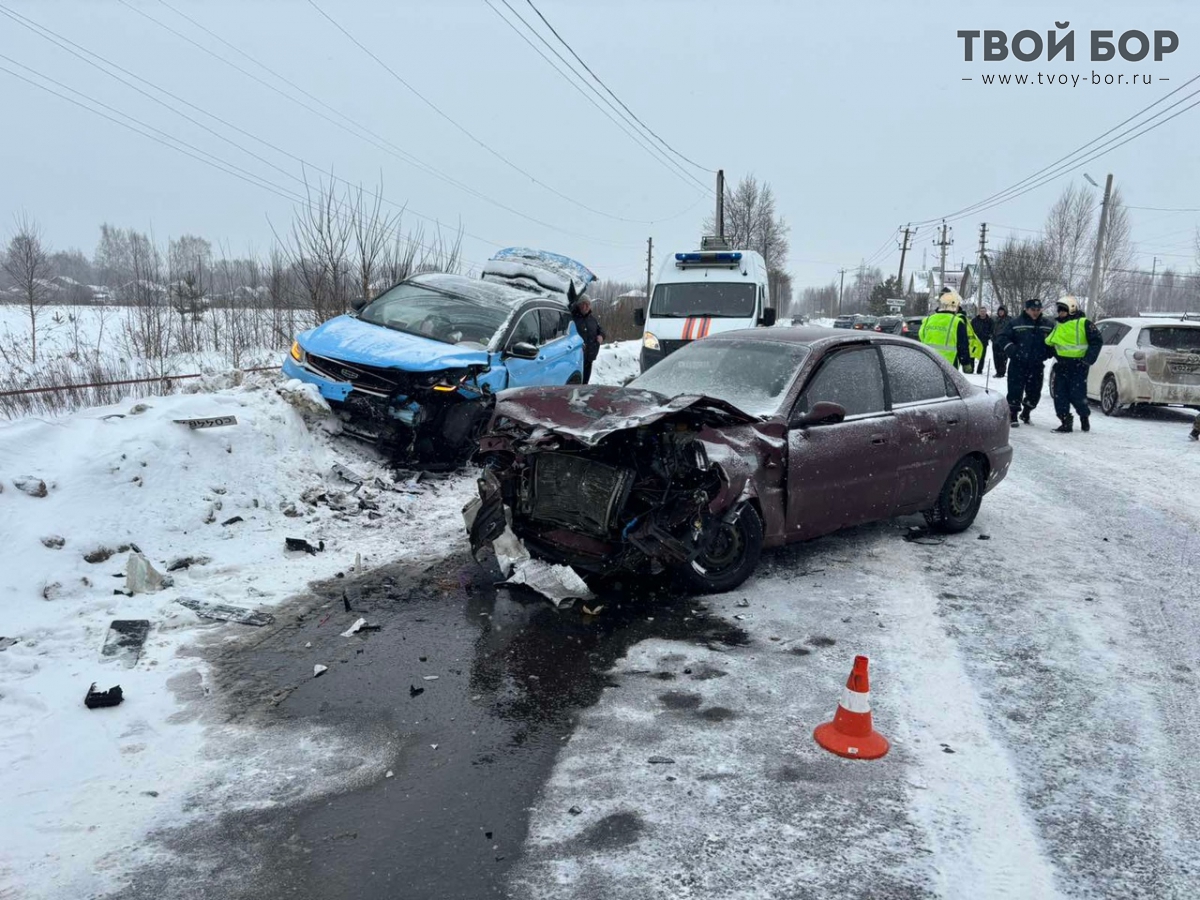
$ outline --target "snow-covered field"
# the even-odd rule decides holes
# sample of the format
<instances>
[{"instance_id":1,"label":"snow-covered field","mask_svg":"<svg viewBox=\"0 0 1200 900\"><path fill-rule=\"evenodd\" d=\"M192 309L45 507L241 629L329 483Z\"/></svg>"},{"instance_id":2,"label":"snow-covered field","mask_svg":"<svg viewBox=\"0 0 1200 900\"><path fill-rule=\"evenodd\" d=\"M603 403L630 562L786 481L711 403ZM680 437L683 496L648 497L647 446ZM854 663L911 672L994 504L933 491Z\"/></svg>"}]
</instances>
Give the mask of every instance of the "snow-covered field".
<instances>
[{"instance_id":1,"label":"snow-covered field","mask_svg":"<svg viewBox=\"0 0 1200 900\"><path fill-rule=\"evenodd\" d=\"M537 804L510 894L515 897L1199 897L1200 771L1191 751L1200 735L1195 636L1200 634L1194 536L1200 523L1200 449L1186 440L1188 420L1174 411L1112 420L1096 414L1091 434L1053 435L1048 397L1030 427L1014 431L1015 464L968 533L945 540L903 541L909 521L872 526L765 555L759 572L741 591L700 601L747 632L746 646L702 648L660 640L637 643L617 666L613 688L581 718ZM0 425L0 636L18 640L0 651L0 847L0 898L74 898L104 893L151 852L142 838L156 826L212 819L215 812L291 803L381 779L395 748L293 723L268 729L195 712L210 687L194 645L222 640L232 627L205 621L175 601L189 597L267 611L314 580L388 562L465 553L459 510L474 488L470 475L405 484L367 453L329 435L331 424L311 392L262 375L234 388L208 384L183 394ZM877 762L840 761L813 746L811 728L831 717L855 653L870 655L876 726L894 742L890 756ZM110 620L140 618L153 623L144 653L132 669L99 656ZM160 571L191 556L162 592L124 596L132 544ZM637 372L638 341L604 347L593 380L619 384ZM119 717L87 711L81 701L91 681L127 692ZM174 419L236 415L236 426L191 431ZM285 536L326 543L317 555L286 552ZM32 496L13 485L26 476L46 482L46 497ZM337 463L366 478L359 489L332 470Z\"/></svg>"}]
</instances>

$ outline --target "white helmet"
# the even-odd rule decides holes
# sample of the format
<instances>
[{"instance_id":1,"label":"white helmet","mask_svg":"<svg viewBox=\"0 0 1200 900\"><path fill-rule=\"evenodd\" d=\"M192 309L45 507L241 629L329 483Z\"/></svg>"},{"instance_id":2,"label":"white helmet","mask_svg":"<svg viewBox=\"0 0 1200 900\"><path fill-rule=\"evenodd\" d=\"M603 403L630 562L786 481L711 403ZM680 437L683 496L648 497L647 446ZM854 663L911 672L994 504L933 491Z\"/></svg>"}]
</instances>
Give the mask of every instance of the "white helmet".
<instances>
[{"instance_id":1,"label":"white helmet","mask_svg":"<svg viewBox=\"0 0 1200 900\"><path fill-rule=\"evenodd\" d=\"M939 297L939 308L944 311L958 312L962 302L960 295L955 291L948 289L944 289L943 293Z\"/></svg>"},{"instance_id":2,"label":"white helmet","mask_svg":"<svg viewBox=\"0 0 1200 900\"><path fill-rule=\"evenodd\" d=\"M1078 311L1078 303L1076 298L1072 295L1065 295L1056 302L1059 307L1066 307L1067 311L1069 315L1075 315Z\"/></svg>"}]
</instances>

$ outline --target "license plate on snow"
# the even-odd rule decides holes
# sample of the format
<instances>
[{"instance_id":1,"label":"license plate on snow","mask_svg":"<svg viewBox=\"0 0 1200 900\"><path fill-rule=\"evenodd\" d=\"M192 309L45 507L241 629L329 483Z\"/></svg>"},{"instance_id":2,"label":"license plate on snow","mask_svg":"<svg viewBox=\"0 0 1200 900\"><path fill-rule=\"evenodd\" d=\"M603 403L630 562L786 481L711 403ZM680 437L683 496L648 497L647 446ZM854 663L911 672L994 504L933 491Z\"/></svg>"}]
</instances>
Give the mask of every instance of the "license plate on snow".
<instances>
[{"instance_id":1,"label":"license plate on snow","mask_svg":"<svg viewBox=\"0 0 1200 900\"><path fill-rule=\"evenodd\" d=\"M236 425L237 421L235 416L223 416L215 417L172 420L177 424L182 424L186 425L191 429L207 428Z\"/></svg>"}]
</instances>

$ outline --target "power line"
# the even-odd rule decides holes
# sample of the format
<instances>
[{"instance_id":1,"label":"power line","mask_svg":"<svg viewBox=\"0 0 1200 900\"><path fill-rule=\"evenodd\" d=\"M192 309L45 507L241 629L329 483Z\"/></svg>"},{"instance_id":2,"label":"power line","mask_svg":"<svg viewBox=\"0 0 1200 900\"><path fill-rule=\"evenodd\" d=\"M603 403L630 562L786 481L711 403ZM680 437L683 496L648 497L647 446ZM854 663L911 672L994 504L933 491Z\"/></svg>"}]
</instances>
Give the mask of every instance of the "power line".
<instances>
[{"instance_id":1,"label":"power line","mask_svg":"<svg viewBox=\"0 0 1200 900\"><path fill-rule=\"evenodd\" d=\"M1165 208L1145 206L1125 206L1124 209L1131 210L1150 211L1175 213L1200 212L1200 208Z\"/></svg>"},{"instance_id":2,"label":"power line","mask_svg":"<svg viewBox=\"0 0 1200 900\"><path fill-rule=\"evenodd\" d=\"M310 6L360 50L373 60L419 100L481 148L513 170L554 195L580 208L597 215L618 221L635 224L656 224L658 220L637 220L607 213L590 206L552 187L509 159L473 133L419 91L329 14L313 0L307 0Z\"/></svg>"},{"instance_id":3,"label":"power line","mask_svg":"<svg viewBox=\"0 0 1200 900\"><path fill-rule=\"evenodd\" d=\"M300 176L286 170L129 82L88 58L84 54L165 95L236 132L308 168L320 171L320 167L202 108L41 25L13 12L0 3L0 15L4 15L83 62L209 133L288 178L307 184ZM408 206L391 200L378 193L371 193L374 198L440 226L440 220L422 213ZM488 245L502 247L500 243L463 230L463 234ZM9 61L44 78L40 73L14 60ZM353 188L352 183L331 174L330 178ZM120 115L128 115L97 101L92 101ZM68 86L46 78L67 90L78 93Z\"/></svg>"},{"instance_id":4,"label":"power line","mask_svg":"<svg viewBox=\"0 0 1200 900\"><path fill-rule=\"evenodd\" d=\"M1114 150L1127 141L1110 148L1102 153L1099 153L1084 160L1074 167L1060 172L1010 196L1005 197L1005 195L1017 190L1029 182L1033 181L1062 163L1075 157L1126 124L1138 118L1151 109L1180 91L1184 90L1187 86L1200 79L1199 74L1166 94L1090 141L1032 174L1010 186L976 203L946 215L916 223L920 225L933 223L944 219L948 220L962 218L971 213L978 213L1012 199L1025 193L1077 168L1089 161ZM1164 110L1160 111L1149 119L1123 132L1119 137L1147 124L1168 110L1185 101L1181 100ZM1001 197L1005 198L995 203L990 202ZM1162 124L1171 119L1168 118L1157 124ZM1135 138L1147 132L1142 132L1134 136ZM1113 143L1114 138L1104 143ZM1183 99L1190 99L1195 93Z\"/></svg>"},{"instance_id":5,"label":"power line","mask_svg":"<svg viewBox=\"0 0 1200 900\"><path fill-rule=\"evenodd\" d=\"M628 242L616 242L573 231L536 218L497 200L427 163L344 115L339 116L354 125L354 130L335 120L321 111L289 94L215 52L125 0L116 0L120 4L210 56L293 103L359 139L372 144L379 149L499 209L556 232L602 244L624 248L636 246Z\"/></svg>"},{"instance_id":6,"label":"power line","mask_svg":"<svg viewBox=\"0 0 1200 900\"><path fill-rule=\"evenodd\" d=\"M620 121L581 88L577 78L616 114L623 114L593 86L582 77L552 45L515 10L507 0L500 0L518 21L559 59L570 75L560 69L507 17L489 0L483 0L496 15L550 65L552 69L625 134L676 177L693 187L698 187L708 195L714 194L712 188L706 185L661 151L647 142L641 134L630 130L625 121Z\"/></svg>"},{"instance_id":7,"label":"power line","mask_svg":"<svg viewBox=\"0 0 1200 900\"><path fill-rule=\"evenodd\" d=\"M97 109L1 65L0 71L126 129L215 169L291 202L311 205L310 199L230 163L109 106L82 92L78 91L4 55L0 55L0 59L11 63L100 107ZM432 252L438 248L410 239L412 243ZM478 261L462 257L463 261L479 267L484 265ZM101 109L110 109L115 115L107 114ZM335 213L336 218L342 218L341 214Z\"/></svg>"},{"instance_id":8,"label":"power line","mask_svg":"<svg viewBox=\"0 0 1200 900\"><path fill-rule=\"evenodd\" d=\"M716 175L716 170L700 165L676 150L655 132L626 105L595 73L553 26L532 0L525 0L528 4L557 39L583 67L594 80L650 135L660 144L676 156L698 169Z\"/></svg>"}]
</instances>

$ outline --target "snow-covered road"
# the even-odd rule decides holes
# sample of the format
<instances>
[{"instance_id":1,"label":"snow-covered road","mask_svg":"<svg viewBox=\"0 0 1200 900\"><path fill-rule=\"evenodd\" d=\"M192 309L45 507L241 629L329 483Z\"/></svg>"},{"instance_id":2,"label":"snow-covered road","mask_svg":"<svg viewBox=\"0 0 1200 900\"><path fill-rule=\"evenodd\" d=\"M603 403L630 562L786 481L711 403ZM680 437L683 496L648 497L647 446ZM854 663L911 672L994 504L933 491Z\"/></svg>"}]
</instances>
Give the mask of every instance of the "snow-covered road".
<instances>
[{"instance_id":1,"label":"snow-covered road","mask_svg":"<svg viewBox=\"0 0 1200 900\"><path fill-rule=\"evenodd\" d=\"M703 651L663 642L638 644L619 667L618 684L588 713L562 755L532 821L528 855L516 874L514 896L598 898L971 897L1194 897L1200 894L1197 860L1197 640L1200 636L1194 538L1200 513L1200 452L1186 440L1187 419L1172 411L1115 420L1096 415L1092 434L1051 435L1045 402L1033 426L1013 432L1016 458L1008 480L986 499L976 527L960 537L905 542L906 521L868 527L767 556L759 575L738 592L712 600L712 609L739 622L752 636L750 646ZM855 653L870 655L876 724L894 742L891 755L879 762L843 761L815 748L810 730L830 717Z\"/></svg>"}]
</instances>

